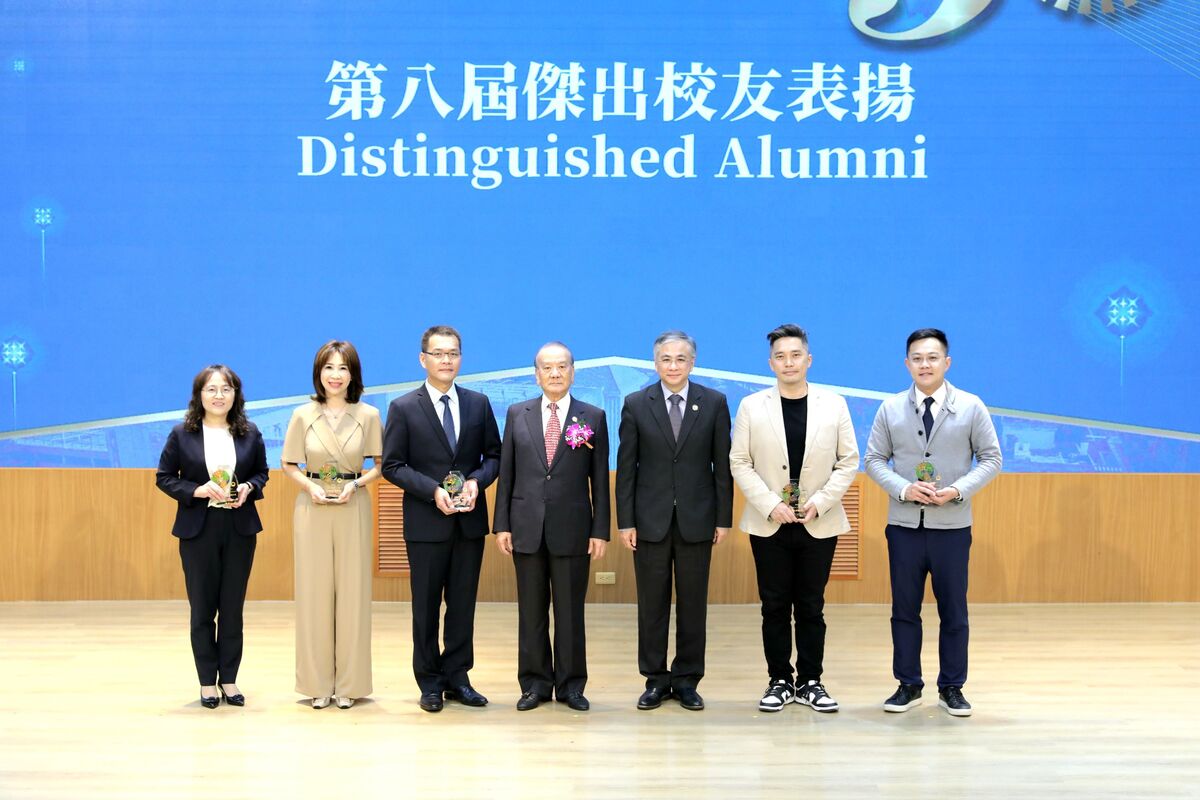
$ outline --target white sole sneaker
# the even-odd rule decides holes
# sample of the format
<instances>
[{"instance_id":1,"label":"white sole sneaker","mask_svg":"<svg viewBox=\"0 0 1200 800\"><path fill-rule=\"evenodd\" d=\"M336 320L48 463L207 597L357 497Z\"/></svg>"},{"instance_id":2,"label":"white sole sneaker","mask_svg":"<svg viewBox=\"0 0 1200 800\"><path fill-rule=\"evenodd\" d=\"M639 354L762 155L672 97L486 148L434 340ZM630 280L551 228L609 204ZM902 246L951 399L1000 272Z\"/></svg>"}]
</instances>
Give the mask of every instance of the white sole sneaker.
<instances>
[{"instance_id":1,"label":"white sole sneaker","mask_svg":"<svg viewBox=\"0 0 1200 800\"><path fill-rule=\"evenodd\" d=\"M904 712L912 708L922 704L922 698L918 697L904 705L887 703L883 704L883 711L888 712L897 713Z\"/></svg>"},{"instance_id":2,"label":"white sole sneaker","mask_svg":"<svg viewBox=\"0 0 1200 800\"><path fill-rule=\"evenodd\" d=\"M758 710L770 713L775 713L781 711L787 703L780 705L766 705L760 702L758 706Z\"/></svg>"},{"instance_id":3,"label":"white sole sneaker","mask_svg":"<svg viewBox=\"0 0 1200 800\"><path fill-rule=\"evenodd\" d=\"M823 706L816 706L799 696L798 695L794 702L812 708L814 711L822 713L830 713L839 711L839 706L835 701L833 705Z\"/></svg>"},{"instance_id":4,"label":"white sole sneaker","mask_svg":"<svg viewBox=\"0 0 1200 800\"><path fill-rule=\"evenodd\" d=\"M965 709L956 709L950 708L944 700L939 700L939 706L947 711L951 715L957 717L968 717L972 715L973 709L969 708Z\"/></svg>"}]
</instances>

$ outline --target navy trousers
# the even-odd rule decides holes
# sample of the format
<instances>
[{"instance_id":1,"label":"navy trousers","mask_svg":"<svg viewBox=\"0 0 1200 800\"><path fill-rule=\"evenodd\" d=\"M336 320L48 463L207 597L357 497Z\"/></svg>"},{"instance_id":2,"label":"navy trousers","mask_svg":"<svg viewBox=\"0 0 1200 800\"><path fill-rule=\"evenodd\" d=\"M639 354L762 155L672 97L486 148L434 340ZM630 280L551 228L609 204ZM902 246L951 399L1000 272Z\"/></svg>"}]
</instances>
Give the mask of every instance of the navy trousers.
<instances>
[{"instance_id":1,"label":"navy trousers","mask_svg":"<svg viewBox=\"0 0 1200 800\"><path fill-rule=\"evenodd\" d=\"M940 620L939 641L940 670L937 682L939 689L951 686L962 687L967 678L969 629L967 599L969 553L971 542L971 528L943 529L911 528L889 524L886 529L892 590L891 630L893 645L893 675L902 683L923 686L921 663L922 631L921 611L927 574L931 577Z\"/></svg>"}]
</instances>

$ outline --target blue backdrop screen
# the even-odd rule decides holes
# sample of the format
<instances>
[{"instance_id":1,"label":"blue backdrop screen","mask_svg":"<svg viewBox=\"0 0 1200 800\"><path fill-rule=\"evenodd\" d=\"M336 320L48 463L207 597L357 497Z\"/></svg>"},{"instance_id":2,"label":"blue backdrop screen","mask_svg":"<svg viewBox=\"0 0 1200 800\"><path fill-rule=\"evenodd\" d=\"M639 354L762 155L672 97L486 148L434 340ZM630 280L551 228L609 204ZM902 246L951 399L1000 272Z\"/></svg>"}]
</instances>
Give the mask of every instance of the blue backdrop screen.
<instances>
[{"instance_id":1,"label":"blue backdrop screen","mask_svg":"<svg viewBox=\"0 0 1200 800\"><path fill-rule=\"evenodd\" d=\"M1196 195L1200 177L1200 67L1194 47L1161 47L1169 2L1081 14L1032 0L902 3L861 31L851 17L859 2L629 3L619 0L592 11L558 3L448 3L409 9L316 2L291 5L9 2L0 13L0 336L6 357L0 377L0 464L71 463L53 448L16 446L60 427L181 409L197 369L218 360L238 370L253 401L307 393L314 350L335 336L358 345L369 386L419 380L419 335L431 323L453 324L464 333L465 375L525 367L544 340L563 339L580 359L647 358L656 333L682 327L699 340L699 365L727 375L768 375L765 331L786 320L808 328L814 359L811 380L870 394L905 388L904 339L915 327L938 326L951 335L952 380L995 407L1062 425L1154 435L1192 448L1200 431ZM980 11L971 22L937 37L892 41L955 10ZM1195 456L1172 451L1116 468L1195 469Z\"/></svg>"}]
</instances>

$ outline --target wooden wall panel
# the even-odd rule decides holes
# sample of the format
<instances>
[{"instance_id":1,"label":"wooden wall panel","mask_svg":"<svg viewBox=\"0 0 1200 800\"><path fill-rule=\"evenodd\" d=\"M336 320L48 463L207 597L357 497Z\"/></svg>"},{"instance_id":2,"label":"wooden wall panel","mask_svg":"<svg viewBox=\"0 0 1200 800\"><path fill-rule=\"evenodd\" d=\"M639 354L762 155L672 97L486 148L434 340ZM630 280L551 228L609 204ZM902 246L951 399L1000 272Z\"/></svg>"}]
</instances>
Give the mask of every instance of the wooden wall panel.
<instances>
[{"instance_id":1,"label":"wooden wall panel","mask_svg":"<svg viewBox=\"0 0 1200 800\"><path fill-rule=\"evenodd\" d=\"M1003 474L976 499L970 597L974 602L1081 602L1200 601L1200 548L1194 532L1200 515L1200 475L1129 475ZM45 469L0 469L0 600L156 599L185 597L176 541L169 533L176 503L153 487L153 470ZM291 599L293 584L291 518L297 486L275 470L260 510L266 530L260 535L249 593L251 599ZM827 594L830 602L881 603L890 601L884 535L887 502L881 490L860 474L862 529L858 580L831 581ZM747 536L736 532L714 551L710 592L712 602L757 603L753 564ZM590 602L635 602L632 556L620 543L614 530L607 554L592 570L616 572L616 585L589 587ZM499 553L488 538L479 597L483 602L515 600L515 583L511 560ZM409 600L408 578L375 578L374 593L377 600ZM735 521L741 512L741 495L735 496Z\"/></svg>"}]
</instances>

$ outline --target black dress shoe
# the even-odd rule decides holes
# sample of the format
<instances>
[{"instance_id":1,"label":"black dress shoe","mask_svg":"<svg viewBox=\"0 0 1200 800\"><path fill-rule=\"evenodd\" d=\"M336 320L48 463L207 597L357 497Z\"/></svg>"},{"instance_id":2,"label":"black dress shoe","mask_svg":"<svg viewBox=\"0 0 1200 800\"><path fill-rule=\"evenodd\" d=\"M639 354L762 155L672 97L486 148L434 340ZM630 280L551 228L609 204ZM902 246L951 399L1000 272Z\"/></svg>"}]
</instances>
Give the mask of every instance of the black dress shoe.
<instances>
[{"instance_id":1,"label":"black dress shoe","mask_svg":"<svg viewBox=\"0 0 1200 800\"><path fill-rule=\"evenodd\" d=\"M637 708L640 710L650 710L655 709L661 706L663 700L670 698L671 692L670 687L651 687L646 689L637 701Z\"/></svg>"},{"instance_id":2,"label":"black dress shoe","mask_svg":"<svg viewBox=\"0 0 1200 800\"><path fill-rule=\"evenodd\" d=\"M528 691L523 693L517 703L516 707L518 711L524 711L536 709L541 703L548 699L532 691Z\"/></svg>"},{"instance_id":3,"label":"black dress shoe","mask_svg":"<svg viewBox=\"0 0 1200 800\"><path fill-rule=\"evenodd\" d=\"M441 691L422 694L419 701L420 708L428 712L440 712L443 707L443 697Z\"/></svg>"},{"instance_id":4,"label":"black dress shoe","mask_svg":"<svg viewBox=\"0 0 1200 800\"><path fill-rule=\"evenodd\" d=\"M488 704L488 699L476 691L473 687L468 684L464 684L445 691L445 699L459 702L465 705L475 707L481 707Z\"/></svg>"},{"instance_id":5,"label":"black dress shoe","mask_svg":"<svg viewBox=\"0 0 1200 800\"><path fill-rule=\"evenodd\" d=\"M682 688L674 690L674 694L678 699L680 704L684 709L696 711L704 709L704 701L695 688Z\"/></svg>"},{"instance_id":6,"label":"black dress shoe","mask_svg":"<svg viewBox=\"0 0 1200 800\"><path fill-rule=\"evenodd\" d=\"M245 696L241 693L233 695L228 695L222 687L218 687L221 696L229 706L243 707L245 704Z\"/></svg>"},{"instance_id":7,"label":"black dress shoe","mask_svg":"<svg viewBox=\"0 0 1200 800\"><path fill-rule=\"evenodd\" d=\"M202 695L200 698L200 702L203 707L210 709L215 709L219 706L221 699L220 695L208 697Z\"/></svg>"},{"instance_id":8,"label":"black dress shoe","mask_svg":"<svg viewBox=\"0 0 1200 800\"><path fill-rule=\"evenodd\" d=\"M586 711L590 709L590 704L581 691L573 691L568 693L565 699L558 697L558 702L565 702L571 710L580 711Z\"/></svg>"}]
</instances>

